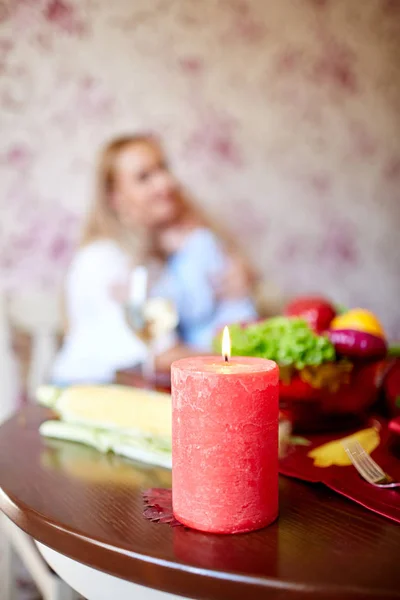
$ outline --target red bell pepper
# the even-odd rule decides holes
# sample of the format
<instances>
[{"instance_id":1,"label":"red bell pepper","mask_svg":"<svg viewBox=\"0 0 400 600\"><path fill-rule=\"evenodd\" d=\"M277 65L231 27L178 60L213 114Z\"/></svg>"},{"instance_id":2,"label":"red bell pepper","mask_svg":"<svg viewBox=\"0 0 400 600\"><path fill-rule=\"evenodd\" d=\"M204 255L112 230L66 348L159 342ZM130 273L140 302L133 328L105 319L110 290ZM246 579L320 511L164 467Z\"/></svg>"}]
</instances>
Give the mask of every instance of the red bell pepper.
<instances>
[{"instance_id":1,"label":"red bell pepper","mask_svg":"<svg viewBox=\"0 0 400 600\"><path fill-rule=\"evenodd\" d=\"M285 316L294 316L304 318L307 322L311 329L317 333L320 333L328 329L332 320L336 315L335 309L329 301L322 297L307 297L309 296L296 298L288 304L284 312Z\"/></svg>"}]
</instances>

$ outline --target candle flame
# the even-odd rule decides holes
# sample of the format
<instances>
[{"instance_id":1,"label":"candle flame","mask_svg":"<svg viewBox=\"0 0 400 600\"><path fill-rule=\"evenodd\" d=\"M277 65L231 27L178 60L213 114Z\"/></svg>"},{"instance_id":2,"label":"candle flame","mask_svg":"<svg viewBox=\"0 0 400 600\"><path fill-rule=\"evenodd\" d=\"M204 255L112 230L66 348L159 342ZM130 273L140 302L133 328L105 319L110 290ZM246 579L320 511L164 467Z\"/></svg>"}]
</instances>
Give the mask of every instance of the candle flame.
<instances>
[{"instance_id":1,"label":"candle flame","mask_svg":"<svg viewBox=\"0 0 400 600\"><path fill-rule=\"evenodd\" d=\"M229 329L226 325L223 330L222 343L222 354L226 362L228 362L231 356L231 341L230 336Z\"/></svg>"}]
</instances>

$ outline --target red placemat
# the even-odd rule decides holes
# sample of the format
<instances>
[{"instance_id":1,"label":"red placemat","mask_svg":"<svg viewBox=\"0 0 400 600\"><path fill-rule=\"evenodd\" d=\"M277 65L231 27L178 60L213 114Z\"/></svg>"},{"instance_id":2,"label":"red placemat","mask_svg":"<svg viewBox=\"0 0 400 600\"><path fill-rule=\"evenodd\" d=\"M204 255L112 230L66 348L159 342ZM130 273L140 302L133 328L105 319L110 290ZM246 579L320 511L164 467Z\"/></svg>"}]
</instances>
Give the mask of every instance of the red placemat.
<instances>
[{"instance_id":1,"label":"red placemat","mask_svg":"<svg viewBox=\"0 0 400 600\"><path fill-rule=\"evenodd\" d=\"M348 466L340 466L318 467L314 465L314 460L308 456L308 453L319 446L331 441L338 440L358 430L354 430L346 433L305 436L311 445L306 446L294 446L285 458L280 461L280 473L283 475L314 483L322 483L331 489L363 506L368 509L392 520L400 523L400 489L387 490L375 487L363 480L352 465ZM378 464L396 480L400 481L400 455L396 452L390 442L390 433L386 423L380 420L380 444L371 455Z\"/></svg>"}]
</instances>

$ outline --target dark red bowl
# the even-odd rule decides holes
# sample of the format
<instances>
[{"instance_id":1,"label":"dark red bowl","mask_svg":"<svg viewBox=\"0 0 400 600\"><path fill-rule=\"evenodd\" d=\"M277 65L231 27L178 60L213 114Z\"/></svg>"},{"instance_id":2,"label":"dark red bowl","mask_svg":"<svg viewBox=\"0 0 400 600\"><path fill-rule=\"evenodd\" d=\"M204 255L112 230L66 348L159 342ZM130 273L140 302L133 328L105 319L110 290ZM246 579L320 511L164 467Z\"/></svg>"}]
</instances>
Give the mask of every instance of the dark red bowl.
<instances>
[{"instance_id":1,"label":"dark red bowl","mask_svg":"<svg viewBox=\"0 0 400 600\"><path fill-rule=\"evenodd\" d=\"M334 430L347 427L356 421L360 421L368 409L377 399L381 380L381 376L384 366L384 361L354 365L349 382L342 384L336 392L330 392L325 388L318 389L301 380L300 375L295 375L288 385L280 381L280 401L282 408L288 409L292 415L294 430L298 432Z\"/></svg>"},{"instance_id":2,"label":"dark red bowl","mask_svg":"<svg viewBox=\"0 0 400 600\"><path fill-rule=\"evenodd\" d=\"M383 385L385 396L386 405L391 416L395 417L400 415L400 401L399 403L400 395L400 358L394 357L396 358L389 358L388 362L386 375L384 379Z\"/></svg>"}]
</instances>

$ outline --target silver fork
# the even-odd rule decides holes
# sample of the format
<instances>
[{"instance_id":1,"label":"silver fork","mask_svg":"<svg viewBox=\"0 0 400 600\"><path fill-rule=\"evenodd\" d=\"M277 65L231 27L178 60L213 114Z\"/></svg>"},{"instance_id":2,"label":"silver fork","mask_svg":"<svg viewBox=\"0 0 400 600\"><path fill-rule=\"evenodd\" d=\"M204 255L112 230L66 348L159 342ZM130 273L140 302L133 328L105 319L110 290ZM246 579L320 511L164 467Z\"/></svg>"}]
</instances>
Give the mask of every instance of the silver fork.
<instances>
[{"instance_id":1,"label":"silver fork","mask_svg":"<svg viewBox=\"0 0 400 600\"><path fill-rule=\"evenodd\" d=\"M380 488L400 488L400 482L396 482L386 473L382 469L369 455L358 441L350 440L343 440L343 446L352 463L360 475L369 483Z\"/></svg>"}]
</instances>

